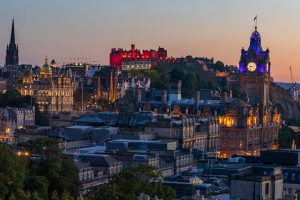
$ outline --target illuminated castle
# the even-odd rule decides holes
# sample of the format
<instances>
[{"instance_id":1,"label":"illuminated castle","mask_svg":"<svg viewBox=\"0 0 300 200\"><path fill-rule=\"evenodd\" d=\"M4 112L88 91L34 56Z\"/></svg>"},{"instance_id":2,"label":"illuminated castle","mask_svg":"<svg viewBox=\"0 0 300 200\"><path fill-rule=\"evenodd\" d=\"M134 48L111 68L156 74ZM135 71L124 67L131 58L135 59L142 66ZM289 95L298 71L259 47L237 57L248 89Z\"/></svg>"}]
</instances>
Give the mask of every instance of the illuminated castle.
<instances>
[{"instance_id":1,"label":"illuminated castle","mask_svg":"<svg viewBox=\"0 0 300 200\"><path fill-rule=\"evenodd\" d=\"M132 44L130 50L124 50L120 48L118 49L113 48L111 51L110 56L110 64L111 66L121 68L122 70L139 69L150 69L152 65L154 65L166 59L167 57L167 52L168 51L163 48L159 47L158 50L144 50L141 52L140 50L136 49L134 44Z\"/></svg>"},{"instance_id":2,"label":"illuminated castle","mask_svg":"<svg viewBox=\"0 0 300 200\"><path fill-rule=\"evenodd\" d=\"M261 45L261 37L256 27L250 38L250 44L248 50L242 49L239 67L239 78L238 82L240 94L240 99L227 99L225 102L225 114L220 117L221 131L221 144L220 149L223 156L228 156L235 153L257 155L262 149L276 149L278 142L278 134L281 117L277 110L276 106L272 105L269 98L269 90L272 79L270 75L270 68L271 64L268 49L264 51Z\"/></svg>"}]
</instances>

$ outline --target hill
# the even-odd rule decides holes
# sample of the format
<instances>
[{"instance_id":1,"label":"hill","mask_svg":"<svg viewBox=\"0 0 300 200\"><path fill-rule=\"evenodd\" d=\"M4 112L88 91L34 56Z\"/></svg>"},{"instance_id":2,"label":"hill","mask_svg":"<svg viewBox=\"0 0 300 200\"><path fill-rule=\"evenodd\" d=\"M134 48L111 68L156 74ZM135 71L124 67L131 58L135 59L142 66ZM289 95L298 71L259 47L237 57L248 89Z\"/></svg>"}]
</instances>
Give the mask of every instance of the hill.
<instances>
[{"instance_id":1,"label":"hill","mask_svg":"<svg viewBox=\"0 0 300 200\"><path fill-rule=\"evenodd\" d=\"M274 83L273 82L270 86L270 99L273 104L277 105L278 109L281 113L283 118L286 119L292 119L296 120L300 119L300 104L294 101L293 100L289 93L289 90L282 87Z\"/></svg>"}]
</instances>

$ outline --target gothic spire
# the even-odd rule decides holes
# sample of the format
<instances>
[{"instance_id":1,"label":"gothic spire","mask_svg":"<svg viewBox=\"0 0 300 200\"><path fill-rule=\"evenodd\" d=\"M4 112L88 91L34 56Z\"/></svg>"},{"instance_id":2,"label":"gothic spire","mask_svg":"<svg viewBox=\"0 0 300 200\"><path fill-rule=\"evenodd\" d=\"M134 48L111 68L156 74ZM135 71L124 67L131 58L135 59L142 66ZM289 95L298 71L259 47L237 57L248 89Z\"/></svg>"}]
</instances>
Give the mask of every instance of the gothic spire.
<instances>
[{"instance_id":1,"label":"gothic spire","mask_svg":"<svg viewBox=\"0 0 300 200\"><path fill-rule=\"evenodd\" d=\"M15 36L14 23L14 19L13 17L12 26L11 33L10 44L15 44Z\"/></svg>"},{"instance_id":2,"label":"gothic spire","mask_svg":"<svg viewBox=\"0 0 300 200\"><path fill-rule=\"evenodd\" d=\"M10 42L8 46L7 47L6 56L6 60L5 65L18 65L19 63L18 51L18 47L15 42L15 38L14 21L14 17L12 21L11 35Z\"/></svg>"}]
</instances>

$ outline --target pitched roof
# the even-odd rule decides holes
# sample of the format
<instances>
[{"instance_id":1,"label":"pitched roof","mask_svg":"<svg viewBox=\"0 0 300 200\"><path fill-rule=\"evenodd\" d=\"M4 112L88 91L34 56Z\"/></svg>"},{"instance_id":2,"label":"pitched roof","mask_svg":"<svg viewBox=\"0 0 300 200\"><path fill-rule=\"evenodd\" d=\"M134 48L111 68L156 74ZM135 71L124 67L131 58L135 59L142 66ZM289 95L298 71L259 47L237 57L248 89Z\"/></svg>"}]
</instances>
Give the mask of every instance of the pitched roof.
<instances>
[{"instance_id":1,"label":"pitched roof","mask_svg":"<svg viewBox=\"0 0 300 200\"><path fill-rule=\"evenodd\" d=\"M80 157L82 162L86 162L90 163L91 166L98 167L110 167L114 165L120 164L120 162L108 155L81 155Z\"/></svg>"}]
</instances>

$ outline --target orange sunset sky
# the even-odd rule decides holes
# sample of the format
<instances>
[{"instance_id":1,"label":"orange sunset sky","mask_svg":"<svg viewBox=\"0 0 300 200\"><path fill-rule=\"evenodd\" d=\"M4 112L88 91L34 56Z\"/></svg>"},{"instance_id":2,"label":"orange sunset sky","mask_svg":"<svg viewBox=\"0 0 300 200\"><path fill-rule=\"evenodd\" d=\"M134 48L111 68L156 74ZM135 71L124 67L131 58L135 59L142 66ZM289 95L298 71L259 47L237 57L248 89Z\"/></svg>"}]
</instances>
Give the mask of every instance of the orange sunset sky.
<instances>
[{"instance_id":1,"label":"orange sunset sky","mask_svg":"<svg viewBox=\"0 0 300 200\"><path fill-rule=\"evenodd\" d=\"M258 14L258 30L262 37L263 49L269 48L271 53L272 75L276 81L290 82L289 65L293 67L295 81L300 82L300 0L294 0L194 0L153 0L149 1L143 0L59 0L43 1L29 0L10 0L0 2L0 66L4 66L5 50L10 37L11 21L14 15L15 21L17 42L19 46L21 63L42 65L44 57L53 58L60 64L74 57L92 58L95 62L102 64L108 64L110 48L129 48L132 41L138 49L156 49L161 46L167 49L169 56L178 57L189 55L196 56L212 57L227 64L238 65L240 53L242 47L248 48L249 38L254 26L253 18Z\"/></svg>"}]
</instances>

